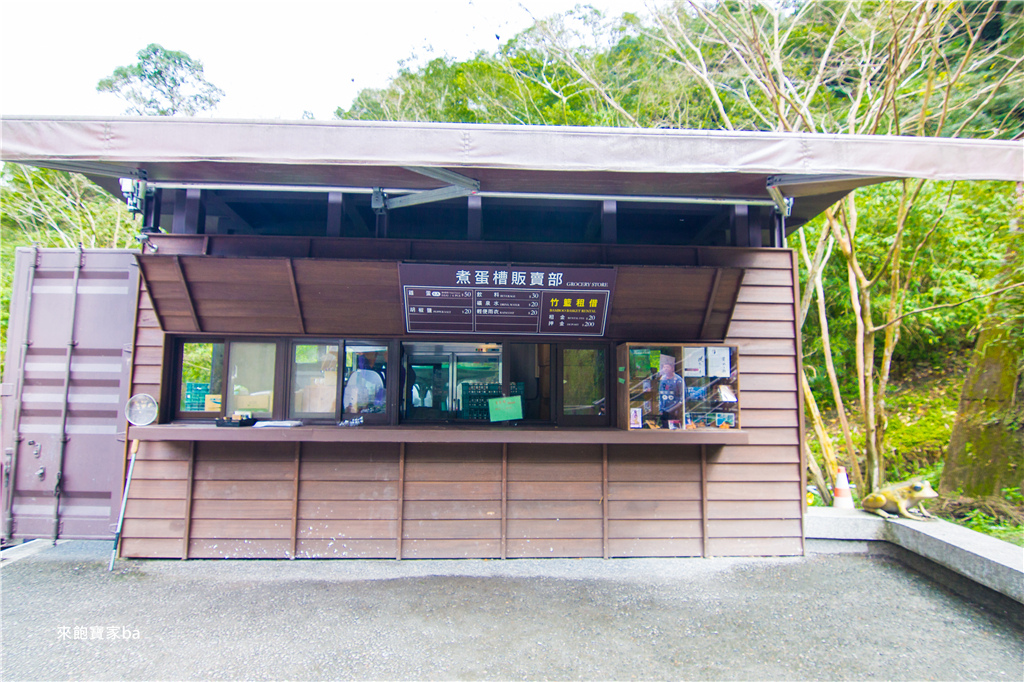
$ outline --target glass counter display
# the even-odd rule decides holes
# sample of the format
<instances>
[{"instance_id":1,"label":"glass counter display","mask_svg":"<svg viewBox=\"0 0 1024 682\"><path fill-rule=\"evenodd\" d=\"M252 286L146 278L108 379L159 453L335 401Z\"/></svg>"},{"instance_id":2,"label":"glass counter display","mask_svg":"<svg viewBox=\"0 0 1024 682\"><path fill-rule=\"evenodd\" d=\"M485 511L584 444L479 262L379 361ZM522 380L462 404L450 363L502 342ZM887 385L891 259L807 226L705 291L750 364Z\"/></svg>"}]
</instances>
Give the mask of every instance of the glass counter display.
<instances>
[{"instance_id":1,"label":"glass counter display","mask_svg":"<svg viewBox=\"0 0 1024 682\"><path fill-rule=\"evenodd\" d=\"M618 425L625 429L661 429L674 430L739 429L740 408L737 363L737 350L734 346L714 345L627 343L618 347Z\"/></svg>"}]
</instances>

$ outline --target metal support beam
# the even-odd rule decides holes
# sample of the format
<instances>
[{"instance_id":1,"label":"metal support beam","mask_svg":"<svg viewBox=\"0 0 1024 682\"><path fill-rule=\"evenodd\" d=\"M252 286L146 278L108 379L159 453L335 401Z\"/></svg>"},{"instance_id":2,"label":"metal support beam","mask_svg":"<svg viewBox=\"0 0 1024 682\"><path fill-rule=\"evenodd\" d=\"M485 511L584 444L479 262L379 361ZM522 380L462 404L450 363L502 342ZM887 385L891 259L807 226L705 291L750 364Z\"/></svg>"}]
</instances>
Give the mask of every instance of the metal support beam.
<instances>
[{"instance_id":1,"label":"metal support beam","mask_svg":"<svg viewBox=\"0 0 1024 682\"><path fill-rule=\"evenodd\" d=\"M772 198L778 212L785 217L789 217L792 213L793 199L785 197L780 189L776 186L769 184L766 189Z\"/></svg>"},{"instance_id":2,"label":"metal support beam","mask_svg":"<svg viewBox=\"0 0 1024 682\"><path fill-rule=\"evenodd\" d=\"M772 206L776 203L770 199L747 197L728 197L597 194L478 191L480 197L532 200L547 200L591 202L607 200L628 203L685 204L716 206L740 204L754 206ZM347 186L240 184L232 183L204 183L158 182L150 181L147 186L168 189L202 188L209 190L260 191L284 193L289 192L343 192L347 194L371 194L383 188L374 188ZM413 191L403 188L385 188L389 191L398 193Z\"/></svg>"},{"instance_id":3,"label":"metal support beam","mask_svg":"<svg viewBox=\"0 0 1024 682\"><path fill-rule=\"evenodd\" d=\"M476 194L480 189L480 184L477 180L443 168L423 167L403 167L403 169L437 180L448 183L449 186L436 189L414 192L393 198L388 196L382 188L373 188L372 207L378 212L450 199Z\"/></svg>"},{"instance_id":4,"label":"metal support beam","mask_svg":"<svg viewBox=\"0 0 1024 682\"><path fill-rule=\"evenodd\" d=\"M176 190L174 196L174 208L172 220L172 227L171 232L174 234L183 234L186 232L185 227L185 212L186 190Z\"/></svg>"},{"instance_id":5,"label":"metal support beam","mask_svg":"<svg viewBox=\"0 0 1024 682\"><path fill-rule=\"evenodd\" d=\"M474 194L477 191L467 187L454 185L447 187L423 191L392 198L384 195L384 206L388 210L457 198Z\"/></svg>"},{"instance_id":6,"label":"metal support beam","mask_svg":"<svg viewBox=\"0 0 1024 682\"><path fill-rule=\"evenodd\" d=\"M773 224L773 236L774 238L772 246L779 248L786 248L785 216L774 212L772 216Z\"/></svg>"},{"instance_id":7,"label":"metal support beam","mask_svg":"<svg viewBox=\"0 0 1024 682\"><path fill-rule=\"evenodd\" d=\"M476 192L480 190L480 181L443 168L431 167L402 167L406 170L454 185L466 188Z\"/></svg>"}]
</instances>

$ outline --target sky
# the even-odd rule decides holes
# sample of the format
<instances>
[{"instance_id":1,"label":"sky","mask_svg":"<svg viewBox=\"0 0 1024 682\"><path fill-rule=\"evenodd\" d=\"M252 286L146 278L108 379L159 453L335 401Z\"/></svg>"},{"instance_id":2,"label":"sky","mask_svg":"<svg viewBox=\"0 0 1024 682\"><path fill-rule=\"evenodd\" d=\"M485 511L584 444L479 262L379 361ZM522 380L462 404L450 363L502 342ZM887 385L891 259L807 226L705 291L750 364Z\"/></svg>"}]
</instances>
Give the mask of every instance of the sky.
<instances>
[{"instance_id":1,"label":"sky","mask_svg":"<svg viewBox=\"0 0 1024 682\"><path fill-rule=\"evenodd\" d=\"M119 67L137 62L136 53L150 43L185 52L204 63L206 78L227 93L212 115L221 118L298 119L308 110L319 120L330 119L338 106L348 108L361 88L382 87L399 70L399 62L414 56L421 61L441 55L465 60L480 50L491 52L537 19L572 8L579 0L291 0L282 3L256 0L171 0L167 2L88 0L0 0L0 115L109 116L124 114L125 104L113 94L96 92L96 83ZM647 0L591 0L587 3L616 17L626 11L644 13Z\"/></svg>"}]
</instances>

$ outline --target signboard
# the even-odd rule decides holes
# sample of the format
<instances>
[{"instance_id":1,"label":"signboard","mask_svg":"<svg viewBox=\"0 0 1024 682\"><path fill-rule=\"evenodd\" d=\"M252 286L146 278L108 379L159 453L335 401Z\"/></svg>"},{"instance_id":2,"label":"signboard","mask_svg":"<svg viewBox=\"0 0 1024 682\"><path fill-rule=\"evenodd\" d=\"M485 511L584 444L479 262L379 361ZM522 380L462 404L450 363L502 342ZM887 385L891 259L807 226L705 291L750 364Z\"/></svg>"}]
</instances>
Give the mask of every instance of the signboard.
<instances>
[{"instance_id":1,"label":"signboard","mask_svg":"<svg viewBox=\"0 0 1024 682\"><path fill-rule=\"evenodd\" d=\"M571 268L548 266L405 264L399 263L407 333L524 334L539 335L603 336L617 271L613 268Z\"/></svg>"},{"instance_id":2,"label":"signboard","mask_svg":"<svg viewBox=\"0 0 1024 682\"><path fill-rule=\"evenodd\" d=\"M522 402L522 396L508 396L488 399L489 415L491 422L513 420L521 420L523 417Z\"/></svg>"}]
</instances>

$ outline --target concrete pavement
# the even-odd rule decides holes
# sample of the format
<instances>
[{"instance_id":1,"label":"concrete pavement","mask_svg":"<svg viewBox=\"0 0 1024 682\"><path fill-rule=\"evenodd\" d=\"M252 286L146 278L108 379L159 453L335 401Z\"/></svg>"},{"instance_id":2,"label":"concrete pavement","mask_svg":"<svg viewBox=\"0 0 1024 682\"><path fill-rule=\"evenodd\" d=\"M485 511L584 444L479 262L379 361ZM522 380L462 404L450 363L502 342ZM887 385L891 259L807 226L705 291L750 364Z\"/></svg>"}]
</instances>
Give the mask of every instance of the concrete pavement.
<instances>
[{"instance_id":1,"label":"concrete pavement","mask_svg":"<svg viewBox=\"0 0 1024 682\"><path fill-rule=\"evenodd\" d=\"M933 581L883 556L831 555L768 559L700 559L441 561L118 561L112 574L106 571L111 543L75 541L51 547L1 566L3 644L1 677L6 680L73 679L830 679L950 679L1019 680L1024 662L1024 636L1015 624L938 586Z\"/></svg>"}]
</instances>

